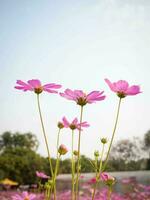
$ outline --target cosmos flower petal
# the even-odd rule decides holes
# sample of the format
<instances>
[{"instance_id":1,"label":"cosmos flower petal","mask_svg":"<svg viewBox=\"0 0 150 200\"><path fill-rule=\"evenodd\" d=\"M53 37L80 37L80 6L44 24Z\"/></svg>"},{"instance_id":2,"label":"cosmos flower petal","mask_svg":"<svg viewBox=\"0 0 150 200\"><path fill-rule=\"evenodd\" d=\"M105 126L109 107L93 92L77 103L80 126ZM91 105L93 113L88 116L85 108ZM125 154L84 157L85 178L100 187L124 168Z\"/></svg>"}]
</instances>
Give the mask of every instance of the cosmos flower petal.
<instances>
[{"instance_id":1,"label":"cosmos flower petal","mask_svg":"<svg viewBox=\"0 0 150 200\"><path fill-rule=\"evenodd\" d=\"M52 89L50 88L54 89L58 89L62 87L61 85L53 83L48 83L50 84L46 84L41 87L46 88Z\"/></svg>"},{"instance_id":2,"label":"cosmos flower petal","mask_svg":"<svg viewBox=\"0 0 150 200\"><path fill-rule=\"evenodd\" d=\"M17 86L15 86L15 89L23 90L24 91L29 91L27 90L33 91L33 89L29 87Z\"/></svg>"},{"instance_id":3,"label":"cosmos flower petal","mask_svg":"<svg viewBox=\"0 0 150 200\"><path fill-rule=\"evenodd\" d=\"M71 96L74 100L75 95L74 91L70 90L71 89L66 89L65 92L65 94Z\"/></svg>"},{"instance_id":4,"label":"cosmos flower petal","mask_svg":"<svg viewBox=\"0 0 150 200\"><path fill-rule=\"evenodd\" d=\"M17 89L25 91L30 90L28 91L33 91L33 88L28 84L20 80L17 80L16 84L20 85L19 86L15 86L15 89Z\"/></svg>"},{"instance_id":5,"label":"cosmos flower petal","mask_svg":"<svg viewBox=\"0 0 150 200\"><path fill-rule=\"evenodd\" d=\"M82 122L81 125L83 127L89 127L90 125L85 121L86 122Z\"/></svg>"},{"instance_id":6,"label":"cosmos flower petal","mask_svg":"<svg viewBox=\"0 0 150 200\"><path fill-rule=\"evenodd\" d=\"M115 90L121 92L126 92L129 86L128 82L123 80L119 80L119 81L115 83Z\"/></svg>"},{"instance_id":7,"label":"cosmos flower petal","mask_svg":"<svg viewBox=\"0 0 150 200\"><path fill-rule=\"evenodd\" d=\"M64 118L62 119L64 127L67 128L71 125L70 124L66 117L62 117Z\"/></svg>"},{"instance_id":8,"label":"cosmos flower petal","mask_svg":"<svg viewBox=\"0 0 150 200\"><path fill-rule=\"evenodd\" d=\"M87 95L87 99L88 103L92 103L93 102L103 100L105 99L105 96L101 96L104 92L105 91L100 92L98 91L94 91L92 92Z\"/></svg>"},{"instance_id":9,"label":"cosmos flower petal","mask_svg":"<svg viewBox=\"0 0 150 200\"><path fill-rule=\"evenodd\" d=\"M129 87L127 91L125 92L129 95L135 95L141 93L140 88L138 85L134 85L130 87Z\"/></svg>"},{"instance_id":10,"label":"cosmos flower petal","mask_svg":"<svg viewBox=\"0 0 150 200\"><path fill-rule=\"evenodd\" d=\"M77 125L78 121L78 119L76 117L72 122L71 124Z\"/></svg>"},{"instance_id":11,"label":"cosmos flower petal","mask_svg":"<svg viewBox=\"0 0 150 200\"><path fill-rule=\"evenodd\" d=\"M81 90L74 90L74 95L75 93L76 98L84 97L85 95L85 93Z\"/></svg>"},{"instance_id":12,"label":"cosmos flower petal","mask_svg":"<svg viewBox=\"0 0 150 200\"><path fill-rule=\"evenodd\" d=\"M116 92L113 82L112 84L108 79L104 79L105 81L108 85L112 91Z\"/></svg>"},{"instance_id":13,"label":"cosmos flower petal","mask_svg":"<svg viewBox=\"0 0 150 200\"><path fill-rule=\"evenodd\" d=\"M30 84L33 88L36 88L41 87L41 83L40 80L36 79L31 79L33 80L29 80L27 81L29 85Z\"/></svg>"},{"instance_id":14,"label":"cosmos flower petal","mask_svg":"<svg viewBox=\"0 0 150 200\"><path fill-rule=\"evenodd\" d=\"M30 85L26 83L21 80L17 80L16 83L16 84L20 84L19 85L28 87Z\"/></svg>"},{"instance_id":15,"label":"cosmos flower petal","mask_svg":"<svg viewBox=\"0 0 150 200\"><path fill-rule=\"evenodd\" d=\"M69 100L73 100L75 99L71 96L64 93L59 93L60 95L61 96Z\"/></svg>"},{"instance_id":16,"label":"cosmos flower petal","mask_svg":"<svg viewBox=\"0 0 150 200\"><path fill-rule=\"evenodd\" d=\"M105 99L107 97L105 96L101 96L99 97L98 97L93 100L88 100L88 103L95 103L96 101L100 101Z\"/></svg>"},{"instance_id":17,"label":"cosmos flower petal","mask_svg":"<svg viewBox=\"0 0 150 200\"><path fill-rule=\"evenodd\" d=\"M104 92L100 93L99 91L93 91L91 92L87 95L87 99L89 99L87 100L95 98L97 96L98 96Z\"/></svg>"},{"instance_id":18,"label":"cosmos flower petal","mask_svg":"<svg viewBox=\"0 0 150 200\"><path fill-rule=\"evenodd\" d=\"M24 198L28 196L28 192L26 191L25 190L22 194L22 195Z\"/></svg>"},{"instance_id":19,"label":"cosmos flower petal","mask_svg":"<svg viewBox=\"0 0 150 200\"><path fill-rule=\"evenodd\" d=\"M58 91L47 88L43 88L43 92L44 91L51 93L58 93Z\"/></svg>"}]
</instances>

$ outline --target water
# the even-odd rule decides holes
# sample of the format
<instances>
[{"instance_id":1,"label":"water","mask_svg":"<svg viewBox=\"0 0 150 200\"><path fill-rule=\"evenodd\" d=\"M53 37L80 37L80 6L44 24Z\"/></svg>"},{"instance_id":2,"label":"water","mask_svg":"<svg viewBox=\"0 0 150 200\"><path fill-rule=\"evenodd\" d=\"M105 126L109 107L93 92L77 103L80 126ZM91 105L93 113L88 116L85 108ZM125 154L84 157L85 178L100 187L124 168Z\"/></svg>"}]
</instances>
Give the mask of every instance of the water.
<instances>
[{"instance_id":1,"label":"water","mask_svg":"<svg viewBox=\"0 0 150 200\"><path fill-rule=\"evenodd\" d=\"M129 184L125 185L121 184L121 180L123 179L132 178L132 179L137 181L138 183L146 185L150 185L150 171L126 171L124 172L110 172L109 174L116 178L116 183L114 187L114 191L121 192L122 192L129 189L127 186ZM62 190L71 189L71 174L61 174L63 175L59 175L57 181L57 186L59 190ZM88 180L94 177L94 173L87 173L83 174L80 174L84 176L81 180L81 187L88 182Z\"/></svg>"}]
</instances>

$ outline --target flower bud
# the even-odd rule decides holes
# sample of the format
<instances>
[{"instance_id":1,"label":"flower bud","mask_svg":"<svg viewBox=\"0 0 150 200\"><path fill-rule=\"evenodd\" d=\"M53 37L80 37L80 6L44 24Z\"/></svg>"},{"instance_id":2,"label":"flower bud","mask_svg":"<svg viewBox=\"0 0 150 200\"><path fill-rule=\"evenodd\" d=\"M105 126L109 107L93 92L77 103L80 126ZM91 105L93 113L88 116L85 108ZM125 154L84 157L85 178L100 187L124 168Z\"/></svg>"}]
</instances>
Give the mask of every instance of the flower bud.
<instances>
[{"instance_id":1,"label":"flower bud","mask_svg":"<svg viewBox=\"0 0 150 200\"><path fill-rule=\"evenodd\" d=\"M110 186L114 185L116 181L114 177L108 174L109 173L102 172L100 175L100 179L105 182L106 185Z\"/></svg>"},{"instance_id":2,"label":"flower bud","mask_svg":"<svg viewBox=\"0 0 150 200\"><path fill-rule=\"evenodd\" d=\"M95 157L99 157L99 151L95 151L94 154Z\"/></svg>"},{"instance_id":3,"label":"flower bud","mask_svg":"<svg viewBox=\"0 0 150 200\"><path fill-rule=\"evenodd\" d=\"M60 155L65 155L68 151L67 147L65 145L61 144L59 147L58 151Z\"/></svg>"},{"instance_id":4,"label":"flower bud","mask_svg":"<svg viewBox=\"0 0 150 200\"><path fill-rule=\"evenodd\" d=\"M64 124L62 122L58 122L57 127L58 125L59 130L60 129L64 128Z\"/></svg>"},{"instance_id":5,"label":"flower bud","mask_svg":"<svg viewBox=\"0 0 150 200\"><path fill-rule=\"evenodd\" d=\"M78 156L79 154L77 150L74 150L73 153L75 156Z\"/></svg>"},{"instance_id":6,"label":"flower bud","mask_svg":"<svg viewBox=\"0 0 150 200\"><path fill-rule=\"evenodd\" d=\"M101 138L101 142L102 144L106 144L108 140L106 139L108 138Z\"/></svg>"}]
</instances>

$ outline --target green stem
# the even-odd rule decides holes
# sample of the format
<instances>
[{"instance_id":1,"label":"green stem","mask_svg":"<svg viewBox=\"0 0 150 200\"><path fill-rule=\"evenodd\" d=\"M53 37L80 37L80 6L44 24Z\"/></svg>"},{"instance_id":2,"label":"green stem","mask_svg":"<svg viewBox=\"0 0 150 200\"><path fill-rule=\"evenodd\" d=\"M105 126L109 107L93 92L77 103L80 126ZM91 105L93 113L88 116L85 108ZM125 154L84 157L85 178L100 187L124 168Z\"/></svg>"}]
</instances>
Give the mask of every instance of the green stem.
<instances>
[{"instance_id":1,"label":"green stem","mask_svg":"<svg viewBox=\"0 0 150 200\"><path fill-rule=\"evenodd\" d=\"M80 168L80 150L81 136L81 128L80 126L78 141L78 150L77 165L77 170L76 185L75 200L77 200L77 198L79 187L79 182ZM80 125L82 123L83 113L83 106L81 106L80 119Z\"/></svg>"},{"instance_id":2,"label":"green stem","mask_svg":"<svg viewBox=\"0 0 150 200\"><path fill-rule=\"evenodd\" d=\"M54 200L56 200L56 180L58 169L60 158L61 155L59 154L56 161L56 165L55 170L53 182L54 186L53 184L54 190Z\"/></svg>"},{"instance_id":3,"label":"green stem","mask_svg":"<svg viewBox=\"0 0 150 200\"><path fill-rule=\"evenodd\" d=\"M72 156L71 160L72 166L72 200L74 200L74 180L75 182L74 178L75 172L75 167L74 156L73 152L74 148L74 132L72 129Z\"/></svg>"},{"instance_id":4,"label":"green stem","mask_svg":"<svg viewBox=\"0 0 150 200\"><path fill-rule=\"evenodd\" d=\"M112 188L113 187L109 186L108 193L108 200L111 200Z\"/></svg>"},{"instance_id":5,"label":"green stem","mask_svg":"<svg viewBox=\"0 0 150 200\"><path fill-rule=\"evenodd\" d=\"M104 148L105 144L103 144L102 148L102 152L100 160L99 171L99 173L101 173L102 165L102 161L104 153Z\"/></svg>"},{"instance_id":6,"label":"green stem","mask_svg":"<svg viewBox=\"0 0 150 200\"><path fill-rule=\"evenodd\" d=\"M50 153L49 149L48 142L45 130L44 126L44 122L43 121L41 109L40 104L39 94L37 94L37 98L38 108L40 119L43 133L45 141L47 151L48 155L48 157L50 168L51 175L53 176L53 171L51 159Z\"/></svg>"},{"instance_id":7,"label":"green stem","mask_svg":"<svg viewBox=\"0 0 150 200\"><path fill-rule=\"evenodd\" d=\"M116 118L114 127L111 139L108 151L106 157L104 164L103 171L105 170L106 166L108 161L109 155L113 141L115 133L117 126L119 115L120 107L121 103L121 99L123 98L119 98L119 102L118 105Z\"/></svg>"},{"instance_id":8,"label":"green stem","mask_svg":"<svg viewBox=\"0 0 150 200\"><path fill-rule=\"evenodd\" d=\"M105 146L103 143L102 150L102 151L100 159L100 163L98 171L98 177L96 172L96 184L95 184L92 196L92 200L94 200L97 187L99 179L99 177L101 172L102 166L102 162L104 151L104 146Z\"/></svg>"},{"instance_id":9,"label":"green stem","mask_svg":"<svg viewBox=\"0 0 150 200\"><path fill-rule=\"evenodd\" d=\"M59 130L57 136L57 160L59 157L59 151L58 153L59 146L60 134L61 129L59 127Z\"/></svg>"},{"instance_id":10,"label":"green stem","mask_svg":"<svg viewBox=\"0 0 150 200\"><path fill-rule=\"evenodd\" d=\"M92 196L92 200L94 200L95 196L96 190L98 183L97 179L93 190Z\"/></svg>"},{"instance_id":11,"label":"green stem","mask_svg":"<svg viewBox=\"0 0 150 200\"><path fill-rule=\"evenodd\" d=\"M56 180L57 172L58 168L57 170L58 167L57 164L58 166L59 154L58 150L59 148L60 133L60 129L61 131L60 127L57 135L57 147L56 145L57 149L57 157L56 161L55 172L53 181L54 195L54 200L56 199Z\"/></svg>"}]
</instances>

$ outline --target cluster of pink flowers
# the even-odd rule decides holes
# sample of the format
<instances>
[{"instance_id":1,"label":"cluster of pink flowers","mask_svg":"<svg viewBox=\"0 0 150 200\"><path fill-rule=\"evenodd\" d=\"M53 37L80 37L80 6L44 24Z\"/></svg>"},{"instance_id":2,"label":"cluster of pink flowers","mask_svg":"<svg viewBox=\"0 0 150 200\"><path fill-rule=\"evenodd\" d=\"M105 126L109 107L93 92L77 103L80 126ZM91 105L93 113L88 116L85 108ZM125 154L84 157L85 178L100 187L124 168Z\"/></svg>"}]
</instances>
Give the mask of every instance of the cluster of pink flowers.
<instances>
[{"instance_id":1,"label":"cluster of pink flowers","mask_svg":"<svg viewBox=\"0 0 150 200\"><path fill-rule=\"evenodd\" d=\"M82 118L83 106L104 100L107 97L104 95L104 91L99 91L95 90L87 94L84 91L80 90L75 90L67 89L63 92L59 92L60 96L65 98L69 100L73 101L82 108L81 109L80 121L75 117L71 122L65 117L62 118L62 121L58 122L58 126L59 130L63 128L69 128L73 131L74 130L78 130L79 132L78 149L77 159L78 157L77 164L77 180L76 184L78 184L78 177L80 174L80 169L79 171L80 165L79 159L80 153L80 134L82 130L82 128L86 128L90 126L87 121L82 121ZM16 89L21 90L25 92L27 91L31 91L37 94L38 104L39 106L39 96L44 90L44 92L53 93L58 93L58 88L59 90L62 86L60 84L50 83L42 85L40 80L36 79L31 79L33 80L29 80L26 82L21 81L23 80L17 80L17 84L15 87ZM116 82L112 83L110 80L106 79L105 80L111 90L116 93L120 100L125 97L131 95L136 95L140 93L141 93L139 85L135 85L129 86L128 82L124 80L120 80ZM99 177L93 178L89 181L89 183L93 183L95 184L99 180L103 181L107 186L112 186L115 182L115 178L104 172L103 171L101 167L98 172L100 172ZM20 195L17 195L13 196L13 200L32 200L36 199L34 194L29 194L25 192ZM67 147L63 144L62 144L57 148L58 154L62 155L66 154L68 151ZM116 125L115 126L112 136L109 148L104 165L104 167L107 163L107 161L108 157L114 136L115 131L116 129ZM42 172L38 172L37 170L36 175L39 177L43 179L48 179L51 178ZM99 197L95 196L96 197L91 199L99 200L103 199L104 200L106 196L105 192L101 193ZM118 196L113 196L112 194L112 199L117 200L121 200L122 197ZM119 104L117 117L116 120L116 124L117 124L118 117L119 115L119 110L120 104ZM101 141L104 145L107 141L104 137ZM44 136L46 139L45 132L43 122L42 123ZM40 118L42 118L40 109L40 105L39 108ZM84 195L82 199L89 199L86 197ZM71 181L74 185L75 180ZM94 194L94 196L96 192L96 186L95 189ZM72 143L72 150L73 148L73 141ZM72 167L74 165L73 161L72 163ZM57 170L56 168L56 173L54 174L57 174ZM56 166L58 167L58 162ZM50 164L51 166L51 162L50 160ZM55 181L56 177L54 177ZM74 169L74 167L71 168ZM53 172L53 170L50 171ZM69 199L68 196L67 199ZM49 156L49 151L48 154ZM73 151L72 154L73 156Z\"/></svg>"},{"instance_id":2,"label":"cluster of pink flowers","mask_svg":"<svg viewBox=\"0 0 150 200\"><path fill-rule=\"evenodd\" d=\"M81 90L76 90L66 89L63 94L61 91L60 95L65 98L69 100L73 100L74 101L79 105L83 106L87 104L88 103L90 104L95 102L98 101L104 100L106 96L102 94L104 93L104 91L100 92L101 91L93 91L88 94L85 93ZM40 80L36 79L31 79L33 80L28 80L26 84L23 80L17 80L17 85L14 87L17 89L25 91L33 91L38 94L39 94L44 91L51 93L58 93L57 89L60 89L62 86L60 84L50 83L43 85L42 85ZM135 95L141 93L140 88L138 85L135 85L129 86L128 82L124 80L120 80L113 83L109 81L111 80L105 79L106 82L112 91L116 93L121 98L122 98L129 95Z\"/></svg>"}]
</instances>

